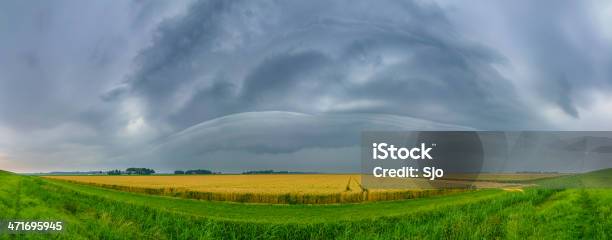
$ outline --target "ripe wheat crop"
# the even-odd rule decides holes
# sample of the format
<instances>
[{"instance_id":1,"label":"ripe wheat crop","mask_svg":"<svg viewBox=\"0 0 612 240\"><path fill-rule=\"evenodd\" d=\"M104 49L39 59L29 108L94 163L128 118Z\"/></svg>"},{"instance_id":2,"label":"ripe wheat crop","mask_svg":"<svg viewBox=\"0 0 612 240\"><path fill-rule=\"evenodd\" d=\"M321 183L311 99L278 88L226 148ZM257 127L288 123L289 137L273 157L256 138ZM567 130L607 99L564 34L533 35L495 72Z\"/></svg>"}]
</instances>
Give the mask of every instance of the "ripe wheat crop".
<instances>
[{"instance_id":1,"label":"ripe wheat crop","mask_svg":"<svg viewBox=\"0 0 612 240\"><path fill-rule=\"evenodd\" d=\"M273 174L269 175L206 175L184 176L46 176L50 178L125 191L206 200L257 203L290 204L316 204L349 203L371 201L408 199L462 191L457 189L417 190L395 189L380 189L372 190L364 188L361 184L359 175L337 174Z\"/></svg>"}]
</instances>

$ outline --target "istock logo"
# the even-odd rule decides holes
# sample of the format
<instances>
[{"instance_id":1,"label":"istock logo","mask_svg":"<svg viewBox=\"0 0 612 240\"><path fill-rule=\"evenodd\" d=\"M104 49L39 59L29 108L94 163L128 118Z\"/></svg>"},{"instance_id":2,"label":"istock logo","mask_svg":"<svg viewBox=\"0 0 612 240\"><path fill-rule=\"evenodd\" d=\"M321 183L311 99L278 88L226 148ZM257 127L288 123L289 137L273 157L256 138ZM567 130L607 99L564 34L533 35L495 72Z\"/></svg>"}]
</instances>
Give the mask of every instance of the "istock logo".
<instances>
[{"instance_id":1,"label":"istock logo","mask_svg":"<svg viewBox=\"0 0 612 240\"><path fill-rule=\"evenodd\" d=\"M407 148L403 147L398 148L391 144L383 143L373 143L372 155L373 159L380 159L382 160L390 158L393 159L400 159L404 160L409 158L414 160L423 159L433 159L430 152L435 145L436 144L432 144L431 147L426 147L426 143L421 143L420 147Z\"/></svg>"}]
</instances>

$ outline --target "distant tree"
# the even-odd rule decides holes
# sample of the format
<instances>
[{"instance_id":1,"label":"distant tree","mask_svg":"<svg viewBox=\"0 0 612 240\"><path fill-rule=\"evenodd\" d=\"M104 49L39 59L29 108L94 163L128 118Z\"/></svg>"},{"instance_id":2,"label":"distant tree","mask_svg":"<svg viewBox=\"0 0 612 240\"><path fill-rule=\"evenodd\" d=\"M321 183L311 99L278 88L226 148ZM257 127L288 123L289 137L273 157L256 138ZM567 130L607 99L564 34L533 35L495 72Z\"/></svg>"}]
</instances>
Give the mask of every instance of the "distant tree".
<instances>
[{"instance_id":1,"label":"distant tree","mask_svg":"<svg viewBox=\"0 0 612 240\"><path fill-rule=\"evenodd\" d=\"M144 168L127 168L126 170L126 174L131 175L133 174L138 175L148 175L153 174L156 172L152 169Z\"/></svg>"},{"instance_id":2,"label":"distant tree","mask_svg":"<svg viewBox=\"0 0 612 240\"><path fill-rule=\"evenodd\" d=\"M110 175L121 175L121 171L119 170L110 170L112 171L108 171L107 174Z\"/></svg>"},{"instance_id":3,"label":"distant tree","mask_svg":"<svg viewBox=\"0 0 612 240\"><path fill-rule=\"evenodd\" d=\"M185 174L212 174L214 173L210 170L202 169L197 169L193 170L187 170L186 169Z\"/></svg>"},{"instance_id":4,"label":"distant tree","mask_svg":"<svg viewBox=\"0 0 612 240\"><path fill-rule=\"evenodd\" d=\"M250 171L246 171L241 174L302 174L307 172L297 172L283 171L265 170L254 170Z\"/></svg>"},{"instance_id":5,"label":"distant tree","mask_svg":"<svg viewBox=\"0 0 612 240\"><path fill-rule=\"evenodd\" d=\"M185 171L180 170L176 170L175 172L174 170L174 174L185 174Z\"/></svg>"},{"instance_id":6,"label":"distant tree","mask_svg":"<svg viewBox=\"0 0 612 240\"><path fill-rule=\"evenodd\" d=\"M273 170L253 170L251 171L246 171L242 173L244 174L270 174L274 172Z\"/></svg>"}]
</instances>

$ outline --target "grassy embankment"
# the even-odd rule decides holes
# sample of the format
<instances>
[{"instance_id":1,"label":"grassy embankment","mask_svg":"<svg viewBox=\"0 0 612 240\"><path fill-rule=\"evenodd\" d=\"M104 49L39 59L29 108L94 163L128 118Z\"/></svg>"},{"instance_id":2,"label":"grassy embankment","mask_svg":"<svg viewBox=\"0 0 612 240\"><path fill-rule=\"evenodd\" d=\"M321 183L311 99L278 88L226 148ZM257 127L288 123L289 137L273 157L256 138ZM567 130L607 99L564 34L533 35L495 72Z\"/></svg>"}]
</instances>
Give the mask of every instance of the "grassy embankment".
<instances>
[{"instance_id":1,"label":"grassy embankment","mask_svg":"<svg viewBox=\"0 0 612 240\"><path fill-rule=\"evenodd\" d=\"M556 239L609 239L612 235L612 191L608 189L527 189L523 192L505 192L501 190L485 190L409 200L355 204L317 205L287 205L247 204L201 201L124 192L108 189L4 173L0 173L0 219L49 219L66 221L66 232L51 236L60 239L129 239L140 238L163 239L203 239L216 238L259 239L263 238L300 239L410 238L453 239L461 238ZM18 238L46 238L50 235L17 235ZM599 176L609 176L610 170L606 174L598 172ZM8 235L0 235L0 238L12 238ZM596 176L586 175L593 181Z\"/></svg>"}]
</instances>

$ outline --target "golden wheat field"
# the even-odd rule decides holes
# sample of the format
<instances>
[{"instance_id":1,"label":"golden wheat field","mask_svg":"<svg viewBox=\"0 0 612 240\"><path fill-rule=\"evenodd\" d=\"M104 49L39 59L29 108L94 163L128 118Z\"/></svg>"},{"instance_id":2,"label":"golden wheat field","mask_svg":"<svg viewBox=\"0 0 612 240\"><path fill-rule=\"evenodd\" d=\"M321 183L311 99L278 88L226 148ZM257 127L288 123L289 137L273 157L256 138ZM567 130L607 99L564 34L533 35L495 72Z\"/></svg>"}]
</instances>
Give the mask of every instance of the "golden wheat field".
<instances>
[{"instance_id":1,"label":"golden wheat field","mask_svg":"<svg viewBox=\"0 0 612 240\"><path fill-rule=\"evenodd\" d=\"M407 199L465 191L461 189L369 189L362 187L360 175L350 174L262 174L260 175L179 175L135 176L46 176L46 178L92 185L124 191L188 198L205 200L262 203L289 204L322 204ZM509 184L490 182L478 182L476 188L507 188Z\"/></svg>"},{"instance_id":2,"label":"golden wheat field","mask_svg":"<svg viewBox=\"0 0 612 240\"><path fill-rule=\"evenodd\" d=\"M229 193L291 193L322 194L335 193L349 191L361 191L359 186L360 180L360 175L328 174L263 174L259 175L189 175L167 176L48 176L48 178L76 181L85 183L118 185L125 186L151 188L182 188L195 191Z\"/></svg>"}]
</instances>

